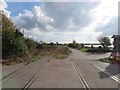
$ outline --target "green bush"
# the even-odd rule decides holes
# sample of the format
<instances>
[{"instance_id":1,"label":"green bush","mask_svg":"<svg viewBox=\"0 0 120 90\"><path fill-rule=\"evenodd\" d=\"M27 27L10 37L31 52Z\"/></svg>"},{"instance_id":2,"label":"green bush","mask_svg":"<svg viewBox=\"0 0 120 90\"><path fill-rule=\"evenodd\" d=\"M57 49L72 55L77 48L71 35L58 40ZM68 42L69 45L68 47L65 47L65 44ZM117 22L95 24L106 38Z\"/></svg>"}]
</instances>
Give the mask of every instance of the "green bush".
<instances>
[{"instance_id":1,"label":"green bush","mask_svg":"<svg viewBox=\"0 0 120 90\"><path fill-rule=\"evenodd\" d=\"M2 53L3 57L9 55L13 54L14 50L13 47L14 49L13 41L14 43L15 38L14 37L14 33L7 30L3 31L2 32Z\"/></svg>"},{"instance_id":2,"label":"green bush","mask_svg":"<svg viewBox=\"0 0 120 90\"><path fill-rule=\"evenodd\" d=\"M14 42L14 53L18 55L18 54L25 53L27 49L27 44L26 46L24 37L18 37L20 38L16 38Z\"/></svg>"},{"instance_id":3,"label":"green bush","mask_svg":"<svg viewBox=\"0 0 120 90\"><path fill-rule=\"evenodd\" d=\"M13 32L10 30L3 30L2 33L2 45L3 59L5 55L6 56L15 55L17 54L24 53L27 47L25 44L25 40L23 36L16 36L15 32Z\"/></svg>"},{"instance_id":4,"label":"green bush","mask_svg":"<svg viewBox=\"0 0 120 90\"><path fill-rule=\"evenodd\" d=\"M69 56L67 55L59 55L55 58L58 59L65 59Z\"/></svg>"},{"instance_id":5,"label":"green bush","mask_svg":"<svg viewBox=\"0 0 120 90\"><path fill-rule=\"evenodd\" d=\"M76 44L70 43L69 42L68 47L69 47L77 49L82 49L80 48L85 47L81 44L75 43Z\"/></svg>"},{"instance_id":6,"label":"green bush","mask_svg":"<svg viewBox=\"0 0 120 90\"><path fill-rule=\"evenodd\" d=\"M110 63L112 60L112 59L108 57L106 58L100 58L99 61Z\"/></svg>"},{"instance_id":7,"label":"green bush","mask_svg":"<svg viewBox=\"0 0 120 90\"><path fill-rule=\"evenodd\" d=\"M88 52L97 52L101 53L106 52L110 52L111 51L109 47L104 48L100 47L93 47L95 48L90 48L89 47Z\"/></svg>"},{"instance_id":8,"label":"green bush","mask_svg":"<svg viewBox=\"0 0 120 90\"><path fill-rule=\"evenodd\" d=\"M83 52L87 52L89 50L86 48L81 48L80 50Z\"/></svg>"},{"instance_id":9,"label":"green bush","mask_svg":"<svg viewBox=\"0 0 120 90\"><path fill-rule=\"evenodd\" d=\"M25 46L24 41L23 34L17 29L16 29L15 25L10 21L12 20L9 20L6 16L2 14L2 32L1 30L2 34L2 57L4 58L5 57L9 57L7 56L18 54L18 52L20 52L24 51Z\"/></svg>"},{"instance_id":10,"label":"green bush","mask_svg":"<svg viewBox=\"0 0 120 90\"><path fill-rule=\"evenodd\" d=\"M5 15L2 15L2 30L0 31L2 35L2 58L8 57L12 55L19 55L23 54L27 52L27 49L30 49L35 48L36 43L31 39L26 39L22 36L24 35L18 30L20 29L16 29L16 27L12 21L8 19Z\"/></svg>"},{"instance_id":11,"label":"green bush","mask_svg":"<svg viewBox=\"0 0 120 90\"><path fill-rule=\"evenodd\" d=\"M27 45L28 49L35 49L36 47L36 42L31 39L25 39L25 44Z\"/></svg>"}]
</instances>

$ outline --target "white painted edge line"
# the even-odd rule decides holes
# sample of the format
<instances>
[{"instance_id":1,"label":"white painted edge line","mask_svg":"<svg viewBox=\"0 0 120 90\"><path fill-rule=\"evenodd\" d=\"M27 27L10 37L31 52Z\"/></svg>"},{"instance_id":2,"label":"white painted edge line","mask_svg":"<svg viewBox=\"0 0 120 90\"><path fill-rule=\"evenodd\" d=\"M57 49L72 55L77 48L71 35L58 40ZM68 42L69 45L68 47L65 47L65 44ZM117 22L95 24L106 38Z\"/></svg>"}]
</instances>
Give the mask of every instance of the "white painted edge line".
<instances>
[{"instance_id":1,"label":"white painted edge line","mask_svg":"<svg viewBox=\"0 0 120 90\"><path fill-rule=\"evenodd\" d=\"M83 88L90 90L90 88L85 80L79 70L78 68L77 70L77 66L71 61L71 64L75 70L77 74L79 79L83 86Z\"/></svg>"},{"instance_id":2,"label":"white painted edge line","mask_svg":"<svg viewBox=\"0 0 120 90\"><path fill-rule=\"evenodd\" d=\"M109 76L114 80L119 83L120 83L120 79L108 72L103 69L97 65L94 65L94 64L90 62L92 65L98 69L103 72L107 75Z\"/></svg>"}]
</instances>

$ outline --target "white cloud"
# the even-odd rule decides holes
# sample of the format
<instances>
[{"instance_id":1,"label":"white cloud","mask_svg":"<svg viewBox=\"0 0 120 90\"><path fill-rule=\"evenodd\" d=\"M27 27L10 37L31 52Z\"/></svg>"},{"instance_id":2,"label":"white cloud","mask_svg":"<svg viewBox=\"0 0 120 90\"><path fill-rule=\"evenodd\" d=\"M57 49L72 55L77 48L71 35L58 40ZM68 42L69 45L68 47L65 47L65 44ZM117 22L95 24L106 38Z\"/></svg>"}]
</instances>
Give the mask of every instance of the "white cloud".
<instances>
[{"instance_id":1,"label":"white cloud","mask_svg":"<svg viewBox=\"0 0 120 90\"><path fill-rule=\"evenodd\" d=\"M82 10L83 15L85 12L85 10Z\"/></svg>"},{"instance_id":2,"label":"white cloud","mask_svg":"<svg viewBox=\"0 0 120 90\"><path fill-rule=\"evenodd\" d=\"M43 31L48 29L51 28L51 25L49 25L53 23L53 19L45 14L41 8L40 6L34 6L32 11L24 10L24 13L21 14L21 13L17 16L13 17L13 21L19 26L23 28L23 29L30 30L38 28L40 29L37 29Z\"/></svg>"},{"instance_id":3,"label":"white cloud","mask_svg":"<svg viewBox=\"0 0 120 90\"><path fill-rule=\"evenodd\" d=\"M10 18L10 16L11 12L7 10L6 10L8 6L6 2L4 1L6 0L0 0L0 11L4 11L3 12L6 16Z\"/></svg>"},{"instance_id":4,"label":"white cloud","mask_svg":"<svg viewBox=\"0 0 120 90\"><path fill-rule=\"evenodd\" d=\"M8 6L6 2L4 0L0 0L0 10L1 10L7 9L7 5Z\"/></svg>"},{"instance_id":5,"label":"white cloud","mask_svg":"<svg viewBox=\"0 0 120 90\"><path fill-rule=\"evenodd\" d=\"M53 24L53 19L48 16L45 15L40 6L34 6L33 11L34 15L38 22L43 22L44 24L49 23L51 23L52 22Z\"/></svg>"},{"instance_id":6,"label":"white cloud","mask_svg":"<svg viewBox=\"0 0 120 90\"><path fill-rule=\"evenodd\" d=\"M92 20L88 26L83 28L82 27L82 32L86 32L87 33L85 34L90 33L90 37L95 37L93 39L98 37L103 34L105 33L103 32L107 30L104 29L98 32L96 30L100 28L97 28L101 26L102 28L104 26L105 28L105 25L109 23L109 24L113 22L111 22L112 18L119 16L118 15L118 0L101 0L101 3L97 6L99 7L93 8L95 9L90 10L90 13L92 17L91 16ZM118 22L114 22L116 23L116 25L112 27L114 27L118 27L116 26L117 24ZM110 32L114 32L111 30L107 31ZM112 26L107 25L110 26L107 28L109 28ZM117 31L116 29L115 31ZM92 33L93 32L95 33Z\"/></svg>"},{"instance_id":7,"label":"white cloud","mask_svg":"<svg viewBox=\"0 0 120 90\"><path fill-rule=\"evenodd\" d=\"M73 40L75 40L79 42L97 42L97 37L103 35L104 31L109 31L104 29L106 29L107 28L103 28L103 30L95 31L97 30L99 26L103 26L110 23L113 17L117 17L118 15L118 1L112 0L101 0L99 4L93 7L94 4L85 3L84 5L80 4L70 4L70 5L67 3L58 3L55 5L56 3L50 4L52 3L47 3L47 5L45 5L44 9L39 6L34 6L32 11L24 10L24 13L22 13L15 17L13 17L13 19L16 23L18 25L24 29L26 33L25 32L26 36L30 36L31 37L35 39L33 40L42 40L47 41L47 42L51 40L55 42L57 41L62 42L70 42ZM62 7L62 11L61 9L58 9ZM107 25L110 27L112 26Z\"/></svg>"},{"instance_id":8,"label":"white cloud","mask_svg":"<svg viewBox=\"0 0 120 90\"><path fill-rule=\"evenodd\" d=\"M101 4L96 8L90 11L91 14L93 15L94 23L95 24L97 25L104 24L108 23L112 17L117 16L118 16L118 0L101 0Z\"/></svg>"}]
</instances>

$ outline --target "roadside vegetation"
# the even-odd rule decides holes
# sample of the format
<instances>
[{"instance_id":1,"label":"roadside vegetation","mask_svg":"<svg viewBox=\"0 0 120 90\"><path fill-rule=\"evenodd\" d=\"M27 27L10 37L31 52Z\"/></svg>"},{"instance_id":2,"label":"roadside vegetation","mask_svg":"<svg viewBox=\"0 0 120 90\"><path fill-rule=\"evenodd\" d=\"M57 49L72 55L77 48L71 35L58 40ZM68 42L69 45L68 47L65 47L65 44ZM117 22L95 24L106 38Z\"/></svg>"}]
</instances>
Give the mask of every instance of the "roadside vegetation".
<instances>
[{"instance_id":1,"label":"roadside vegetation","mask_svg":"<svg viewBox=\"0 0 120 90\"><path fill-rule=\"evenodd\" d=\"M68 56L69 55L64 55L60 54L62 55L58 55L57 54L56 59L62 59L62 60L67 58Z\"/></svg>"},{"instance_id":2,"label":"roadside vegetation","mask_svg":"<svg viewBox=\"0 0 120 90\"><path fill-rule=\"evenodd\" d=\"M97 47L93 47L87 51L90 52L95 52L102 53L107 52L111 52L110 47L109 49L110 44L111 46L110 39L109 37L99 37L98 40L101 44L101 46Z\"/></svg>"},{"instance_id":3,"label":"roadside vegetation","mask_svg":"<svg viewBox=\"0 0 120 90\"><path fill-rule=\"evenodd\" d=\"M94 48L89 47L85 47L80 49L80 51L85 52L87 52L92 53L90 52L97 53L104 53L111 52L110 48L108 47L104 48L100 46L98 47L92 47Z\"/></svg>"},{"instance_id":4,"label":"roadside vegetation","mask_svg":"<svg viewBox=\"0 0 120 90\"><path fill-rule=\"evenodd\" d=\"M44 56L48 55L55 56L53 57L62 59L66 58L69 55L71 51L66 47L64 47L64 45L57 43L59 42L53 43L54 42L46 43L43 41L38 41L40 42L35 41L32 39L25 37L24 36L24 31L19 28L9 19L3 14L2 15L2 30L0 31L0 35L2 35L2 64L5 65L9 65L17 63L26 62L27 62L28 65L30 62L34 62L34 61L38 60Z\"/></svg>"},{"instance_id":5,"label":"roadside vegetation","mask_svg":"<svg viewBox=\"0 0 120 90\"><path fill-rule=\"evenodd\" d=\"M99 40L100 44L101 42L101 46L95 47L94 48L94 44L92 47L87 47L83 44L81 43L77 43L74 39L73 43L69 43L68 46L68 47L72 48L77 49L83 52L88 52L92 53L90 52L97 53L102 53L111 52L110 47L109 49L109 45L112 45L110 43L110 39L107 37L103 37L99 38Z\"/></svg>"},{"instance_id":6,"label":"roadside vegetation","mask_svg":"<svg viewBox=\"0 0 120 90\"><path fill-rule=\"evenodd\" d=\"M74 39L73 42L68 44L68 47L76 49L80 49L84 48L84 45L82 44L77 43Z\"/></svg>"},{"instance_id":7,"label":"roadside vegetation","mask_svg":"<svg viewBox=\"0 0 120 90\"><path fill-rule=\"evenodd\" d=\"M106 58L100 58L99 61L109 63L111 63L113 59L108 57Z\"/></svg>"},{"instance_id":8,"label":"roadside vegetation","mask_svg":"<svg viewBox=\"0 0 120 90\"><path fill-rule=\"evenodd\" d=\"M100 53L112 52L111 51L109 47L104 48L100 46L98 47L88 48L87 52L91 52Z\"/></svg>"},{"instance_id":9,"label":"roadside vegetation","mask_svg":"<svg viewBox=\"0 0 120 90\"><path fill-rule=\"evenodd\" d=\"M89 49L84 47L84 48L79 49L83 52L88 52Z\"/></svg>"},{"instance_id":10,"label":"roadside vegetation","mask_svg":"<svg viewBox=\"0 0 120 90\"><path fill-rule=\"evenodd\" d=\"M36 55L32 57L27 59L26 64L26 65L37 60L41 59L42 58L41 54L37 54L39 55Z\"/></svg>"}]
</instances>

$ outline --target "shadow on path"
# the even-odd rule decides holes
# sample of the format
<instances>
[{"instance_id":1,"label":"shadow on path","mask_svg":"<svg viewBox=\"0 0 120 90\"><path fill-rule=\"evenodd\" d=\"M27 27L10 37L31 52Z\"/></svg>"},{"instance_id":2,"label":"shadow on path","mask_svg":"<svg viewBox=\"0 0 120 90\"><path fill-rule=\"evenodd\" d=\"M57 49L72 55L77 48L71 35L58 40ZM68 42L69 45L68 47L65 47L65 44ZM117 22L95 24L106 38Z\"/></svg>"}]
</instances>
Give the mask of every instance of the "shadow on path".
<instances>
[{"instance_id":1,"label":"shadow on path","mask_svg":"<svg viewBox=\"0 0 120 90\"><path fill-rule=\"evenodd\" d=\"M105 73L101 71L102 72L99 72L100 77L101 79L106 78L112 76L117 76L117 78L119 78L120 70L120 64L114 63L116 64L112 64L108 65L105 69L105 72L107 72L111 74L110 76L106 75L105 74Z\"/></svg>"}]
</instances>

